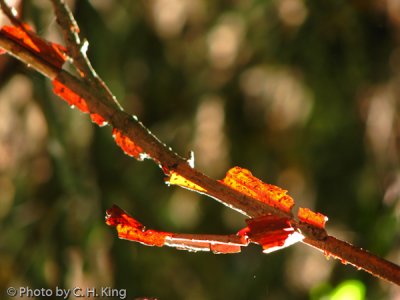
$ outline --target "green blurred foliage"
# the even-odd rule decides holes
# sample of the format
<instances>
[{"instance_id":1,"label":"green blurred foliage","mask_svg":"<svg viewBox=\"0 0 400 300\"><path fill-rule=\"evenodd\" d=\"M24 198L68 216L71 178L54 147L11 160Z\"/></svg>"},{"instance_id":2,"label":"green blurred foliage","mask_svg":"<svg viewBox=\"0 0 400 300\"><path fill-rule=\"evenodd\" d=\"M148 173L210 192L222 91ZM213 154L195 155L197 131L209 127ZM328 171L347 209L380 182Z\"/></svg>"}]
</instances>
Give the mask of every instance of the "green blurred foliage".
<instances>
[{"instance_id":1,"label":"green blurred foliage","mask_svg":"<svg viewBox=\"0 0 400 300\"><path fill-rule=\"evenodd\" d=\"M310 299L316 299L320 300L320 299L343 300L349 299L356 300L365 300L365 288L364 284L360 281L356 280L347 280L342 282L336 287L332 289L326 282L321 285L316 287L311 290L311 295Z\"/></svg>"},{"instance_id":2,"label":"green blurred foliage","mask_svg":"<svg viewBox=\"0 0 400 300\"><path fill-rule=\"evenodd\" d=\"M329 215L328 230L335 235L398 263L400 259L399 91L398 87L400 14L393 7L393 1L354 1L252 0L238 1L174 0L128 1L72 1L73 10L83 35L90 42L89 53L93 65L127 111L136 115L155 135L182 156L194 150L198 168L216 179L222 178L229 167L237 165L250 169L255 176L289 190L298 204ZM205 197L164 185L162 172L152 161L138 162L122 153L113 142L110 128L97 128L87 116L69 108L53 95L48 81L12 60L1 70L0 113L4 116L0 124L0 229L0 286L2 293L7 286L28 286L35 288L111 286L126 289L130 299L143 296L165 299L316 299L314 291L319 288L321 297L333 291L331 287L353 278L365 291L365 299L386 299L398 297L400 290L365 273L343 265L301 244L265 256L259 247L251 246L236 255L215 255L208 253L189 253L167 248L153 248L117 239L115 231L104 224L105 210L115 203L150 227L167 231L231 234L244 226L244 217ZM49 2L24 0L24 17L37 28L39 35L61 40Z\"/></svg>"}]
</instances>

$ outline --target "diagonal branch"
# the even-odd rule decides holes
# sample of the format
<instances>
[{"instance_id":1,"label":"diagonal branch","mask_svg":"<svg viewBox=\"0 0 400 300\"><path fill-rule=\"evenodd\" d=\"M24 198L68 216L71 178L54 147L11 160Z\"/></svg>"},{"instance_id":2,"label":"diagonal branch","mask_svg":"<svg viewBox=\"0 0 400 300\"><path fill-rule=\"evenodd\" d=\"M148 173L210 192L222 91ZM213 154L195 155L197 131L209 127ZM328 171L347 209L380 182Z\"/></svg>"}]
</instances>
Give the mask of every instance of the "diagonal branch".
<instances>
[{"instance_id":1,"label":"diagonal branch","mask_svg":"<svg viewBox=\"0 0 400 300\"><path fill-rule=\"evenodd\" d=\"M96 92L100 92L103 97L104 97L118 109L123 110L118 102L107 86L96 73L87 56L87 52L89 45L88 41L79 37L80 29L69 7L66 5L64 0L51 0L56 15L56 19L64 35L64 40L65 40L68 53L72 59L72 62L79 74L84 81L93 88Z\"/></svg>"},{"instance_id":2,"label":"diagonal branch","mask_svg":"<svg viewBox=\"0 0 400 300\"><path fill-rule=\"evenodd\" d=\"M358 269L362 269L367 272L375 276L393 283L400 285L400 267L397 265L373 254L366 250L354 246L344 241L338 239L332 236L328 236L325 240L319 240L311 239L306 237L303 241L303 243L316 248L324 253L327 257L331 256L340 260L344 264L350 264Z\"/></svg>"},{"instance_id":3,"label":"diagonal branch","mask_svg":"<svg viewBox=\"0 0 400 300\"><path fill-rule=\"evenodd\" d=\"M216 180L212 179L193 168L188 161L175 153L155 136L135 117L123 111L118 103L99 78L96 84L88 84L85 78L78 78L66 71L58 68L47 61L41 56L31 51L6 35L0 32L0 48L5 49L8 53L55 82L61 83L87 104L89 114L99 115L112 126L126 137L146 155L159 165L167 176L175 172L206 191L206 194L227 206L247 216L254 218L270 214L290 218L292 226L298 229L306 236L302 242L323 251L325 255L330 255L376 276L400 285L400 267L354 246L330 236L312 226L305 226L294 219L292 215L240 192ZM65 24L74 24L69 11L62 10L61 6L66 7L63 1L52 0L57 14L57 19L66 32L70 29ZM86 56L81 50L71 55L82 56L86 62L86 67L82 66L85 62L78 63L80 71L91 68ZM98 78L97 74L88 72L92 76ZM69 46L75 48L80 45ZM67 21L61 21L62 17ZM0 0L2 4L5 0Z\"/></svg>"}]
</instances>

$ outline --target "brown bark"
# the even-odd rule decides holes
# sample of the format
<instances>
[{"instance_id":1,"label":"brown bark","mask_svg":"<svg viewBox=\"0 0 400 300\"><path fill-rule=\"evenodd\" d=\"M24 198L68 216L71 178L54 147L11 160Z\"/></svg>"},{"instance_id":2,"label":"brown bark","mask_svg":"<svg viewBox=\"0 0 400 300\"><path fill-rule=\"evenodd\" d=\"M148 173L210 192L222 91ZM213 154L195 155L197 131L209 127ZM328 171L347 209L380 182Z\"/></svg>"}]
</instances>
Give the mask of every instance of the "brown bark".
<instances>
[{"instance_id":1,"label":"brown bark","mask_svg":"<svg viewBox=\"0 0 400 300\"><path fill-rule=\"evenodd\" d=\"M305 236L304 243L318 249L328 255L339 259L344 263L348 263L359 269L363 269L375 276L400 285L400 267L370 253L331 236L326 236L325 231L303 226L290 215L241 193L216 180L212 179L188 165L187 160L175 153L155 136L139 121L134 117L123 111L118 103L101 80L97 76L91 68L85 55L78 60L81 52L75 50L81 44L69 42L67 46L74 48L73 55L76 59L78 72L88 72L92 75L83 74L80 78L71 74L64 70L59 70L6 36L0 33L0 47L29 67L39 72L51 80L58 80L81 97L86 100L91 114L95 113L101 116L112 126L120 130L136 144L141 147L146 154L165 170L174 171L206 190L208 195L227 206L238 211L247 216L253 218L269 214L291 217L293 227L300 229ZM53 1L57 12L57 17L59 24L72 24L71 17L70 12L61 10L63 3L59 1ZM65 27L63 31L69 31Z\"/></svg>"}]
</instances>

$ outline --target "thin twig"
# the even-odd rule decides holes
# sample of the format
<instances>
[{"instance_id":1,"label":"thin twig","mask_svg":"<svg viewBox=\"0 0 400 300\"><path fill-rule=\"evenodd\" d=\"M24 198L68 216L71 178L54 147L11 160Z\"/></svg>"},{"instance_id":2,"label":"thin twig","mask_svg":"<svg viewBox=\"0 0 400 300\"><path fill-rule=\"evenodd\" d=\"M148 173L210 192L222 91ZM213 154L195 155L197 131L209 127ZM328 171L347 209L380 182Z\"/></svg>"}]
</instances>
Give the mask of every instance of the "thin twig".
<instances>
[{"instance_id":1,"label":"thin twig","mask_svg":"<svg viewBox=\"0 0 400 300\"><path fill-rule=\"evenodd\" d=\"M51 0L56 15L56 19L64 35L64 38L68 51L78 72L85 82L94 87L97 93L101 93L106 98L119 110L123 110L123 109L118 102L105 83L101 79L93 68L87 55L87 52L89 45L88 41L81 38L79 34L80 30L78 25L71 11L63 0Z\"/></svg>"},{"instance_id":2,"label":"thin twig","mask_svg":"<svg viewBox=\"0 0 400 300\"><path fill-rule=\"evenodd\" d=\"M190 166L186 159L182 158L161 142L140 122L135 118L121 110L118 105L109 101L108 97L98 91L92 86L88 86L79 79L64 70L58 70L17 43L0 33L0 47L15 57L52 80L56 79L87 101L91 113L96 113L104 118L110 124L121 131L144 150L154 161L162 167L177 172L189 180L205 189L209 195L227 206L253 218L268 214L282 215L282 211L278 210L239 192L221 183L206 176ZM303 242L320 250L326 254L342 260L342 262L349 263L374 275L394 283L400 286L400 267L368 252L332 237L323 237L310 231ZM294 221L295 226L299 225Z\"/></svg>"},{"instance_id":3,"label":"thin twig","mask_svg":"<svg viewBox=\"0 0 400 300\"><path fill-rule=\"evenodd\" d=\"M186 160L175 153L169 148L161 142L140 122L135 118L123 111L117 109L113 106L105 99L100 96L78 79L65 70L58 70L17 43L0 33L0 47L30 67L38 71L53 81L55 78L84 99L85 99L91 112L101 115L110 125L120 130L131 139L137 142L148 155L155 161L161 165L180 174L195 183L200 185L206 189L208 194L229 207L238 211L247 216L252 217L261 216L270 213L280 214L281 212L259 201L255 201L250 197L242 194L234 190L223 184L208 177L189 166Z\"/></svg>"},{"instance_id":4,"label":"thin twig","mask_svg":"<svg viewBox=\"0 0 400 300\"><path fill-rule=\"evenodd\" d=\"M6 4L4 0L3 0L1 1L0 2L0 7L3 12L11 22L14 25L23 29L25 29L21 21L17 18L16 11L17 10L13 9Z\"/></svg>"}]
</instances>

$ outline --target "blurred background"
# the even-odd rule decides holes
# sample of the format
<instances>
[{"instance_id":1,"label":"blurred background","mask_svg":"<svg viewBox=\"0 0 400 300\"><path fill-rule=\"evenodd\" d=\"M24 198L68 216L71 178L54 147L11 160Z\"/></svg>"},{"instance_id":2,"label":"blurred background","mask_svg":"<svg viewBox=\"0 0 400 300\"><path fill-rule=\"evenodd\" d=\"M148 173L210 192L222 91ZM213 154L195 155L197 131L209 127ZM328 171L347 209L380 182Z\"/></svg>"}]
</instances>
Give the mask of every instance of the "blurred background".
<instances>
[{"instance_id":1,"label":"blurred background","mask_svg":"<svg viewBox=\"0 0 400 300\"><path fill-rule=\"evenodd\" d=\"M395 0L350 1L260 0L155 0L139 1L94 0L90 1L69 1L83 34L90 41L89 55L95 68L127 111L136 115L158 137L183 157L193 149L197 169L216 179L221 179L231 166L248 168L260 179L287 189L298 205L321 212L329 217L327 228L331 234L400 264L400 76L400 2ZM265 256L255 244L234 255L216 255L208 253L190 253L169 248L154 248L118 239L115 230L104 223L105 210L115 203L149 227L166 231L226 234L235 232L245 225L243 216L206 197L164 184L162 171L151 161L138 162L127 156L114 144L109 127L99 128L92 124L88 116L70 108L52 94L49 81L7 55L1 55L0 64L0 286L3 298L6 287L28 286L32 288L111 287L127 290L128 298L147 297L169 299L400 299L400 289L333 259L326 259L322 253L301 244ZM63 43L49 0L14 2L24 19L43 37Z\"/></svg>"}]
</instances>

